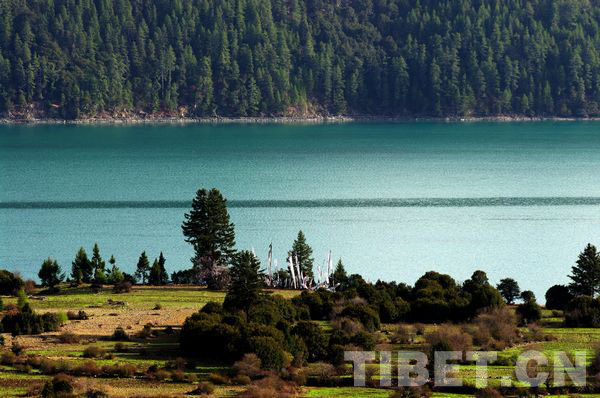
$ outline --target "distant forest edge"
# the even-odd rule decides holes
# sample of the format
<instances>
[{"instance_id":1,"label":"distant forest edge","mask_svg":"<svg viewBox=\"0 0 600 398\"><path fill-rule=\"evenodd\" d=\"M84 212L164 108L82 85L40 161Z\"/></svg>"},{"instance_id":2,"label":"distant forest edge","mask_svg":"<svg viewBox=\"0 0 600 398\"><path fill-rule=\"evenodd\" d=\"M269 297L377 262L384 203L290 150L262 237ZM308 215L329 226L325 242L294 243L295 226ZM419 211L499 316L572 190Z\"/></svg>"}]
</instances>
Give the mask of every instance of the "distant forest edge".
<instances>
[{"instance_id":1,"label":"distant forest edge","mask_svg":"<svg viewBox=\"0 0 600 398\"><path fill-rule=\"evenodd\" d=\"M511 115L530 116L592 117L600 115L600 0L248 0L80 0L0 0L0 115L11 118L38 117L73 119L117 115L164 115L202 117L353 115L454 117Z\"/></svg>"}]
</instances>

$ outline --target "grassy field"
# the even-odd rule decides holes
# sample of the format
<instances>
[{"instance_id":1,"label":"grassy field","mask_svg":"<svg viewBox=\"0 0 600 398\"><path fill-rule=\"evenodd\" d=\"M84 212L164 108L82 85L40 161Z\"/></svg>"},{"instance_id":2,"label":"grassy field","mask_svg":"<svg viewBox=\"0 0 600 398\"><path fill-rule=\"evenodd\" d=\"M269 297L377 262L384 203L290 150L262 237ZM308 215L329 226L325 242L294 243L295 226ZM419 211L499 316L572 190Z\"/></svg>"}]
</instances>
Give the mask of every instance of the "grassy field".
<instances>
[{"instance_id":1,"label":"grassy field","mask_svg":"<svg viewBox=\"0 0 600 398\"><path fill-rule=\"evenodd\" d=\"M83 388L101 388L112 397L183 397L197 386L197 382L210 379L215 374L226 374L231 363L207 362L188 362L183 373L196 381L179 382L169 373L159 380L145 377L147 368L171 369L176 358L183 356L179 349L177 330L186 318L210 301L222 302L225 294L191 286L174 287L136 287L129 293L115 294L109 288L94 292L88 288L65 288L55 295L30 297L29 303L38 312L63 312L84 310L90 319L68 321L58 333L13 337L5 333L5 352L9 351L13 341L22 346L26 355L42 357L55 361L62 361L75 368L91 360L84 357L84 351L91 346L98 347L105 354L92 360L100 367L126 364L133 365L137 371L135 377L115 378L78 377L77 382ZM590 363L596 345L600 343L600 329L570 329L560 327L562 320L559 314L545 311L542 322L545 339L509 348L499 353L499 358L513 361L525 350L538 349L551 358L556 351L572 352L585 349ZM51 376L43 375L36 369L24 371L13 366L0 365L0 397L24 397L33 389L39 389ZM334 387L322 388L311 387L304 390L303 397L310 398L364 397L369 398L389 398L391 390L373 388ZM389 338L395 333L396 325L382 325L378 350L425 350L425 340L422 334L416 336L408 344L393 344ZM502 377L514 377L514 365L489 366L487 384L498 387ZM109 339L116 327L121 327L131 336L142 331L146 324L153 331L152 335L118 343ZM476 385L475 365L460 365L458 373L466 385ZM245 387L230 385L217 385L213 397L234 397ZM59 336L66 331L79 336L79 341L64 343ZM461 398L469 395L435 393L434 397ZM379 365L369 364L376 381L379 377ZM298 293L290 291L274 292L289 299ZM435 325L422 326L422 332L427 334L439 327ZM12 297L3 297L4 304L13 304L17 300ZM318 322L325 331L331 330L331 325L326 322ZM351 378L351 364L347 364L348 375L343 378ZM176 333L166 333L171 326ZM398 359L394 353L393 362ZM591 397L600 395L585 395Z\"/></svg>"}]
</instances>

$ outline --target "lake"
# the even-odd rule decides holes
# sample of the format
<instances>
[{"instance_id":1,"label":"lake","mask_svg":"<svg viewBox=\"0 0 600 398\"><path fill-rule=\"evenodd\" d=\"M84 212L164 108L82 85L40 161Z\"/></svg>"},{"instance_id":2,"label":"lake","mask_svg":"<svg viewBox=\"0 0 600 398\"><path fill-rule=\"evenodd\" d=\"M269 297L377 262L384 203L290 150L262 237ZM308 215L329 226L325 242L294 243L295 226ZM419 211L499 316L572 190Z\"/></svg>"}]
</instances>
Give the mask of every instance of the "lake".
<instances>
[{"instance_id":1,"label":"lake","mask_svg":"<svg viewBox=\"0 0 600 398\"><path fill-rule=\"evenodd\" d=\"M323 264L330 249L335 259L342 257L349 272L360 273L370 280L383 279L411 283L429 269L447 273L462 281L478 268L486 271L493 284L505 277L514 277L524 289L533 289L541 302L548 286L569 281L567 276L579 253L588 242L600 244L600 124L592 122L453 123L413 123L362 123L298 125L267 124L87 126L71 125L0 126L0 267L19 271L26 277L36 277L41 262L48 256L55 257L67 272L78 247L83 246L89 251L97 241L106 260L113 253L123 271L132 272L143 249L153 260L163 250L169 272L189 267L192 250L183 240L180 225L197 188L218 187L231 202L230 210L239 248L254 248L264 265L270 241L281 266L297 232L302 229L314 251L315 263Z\"/></svg>"}]
</instances>

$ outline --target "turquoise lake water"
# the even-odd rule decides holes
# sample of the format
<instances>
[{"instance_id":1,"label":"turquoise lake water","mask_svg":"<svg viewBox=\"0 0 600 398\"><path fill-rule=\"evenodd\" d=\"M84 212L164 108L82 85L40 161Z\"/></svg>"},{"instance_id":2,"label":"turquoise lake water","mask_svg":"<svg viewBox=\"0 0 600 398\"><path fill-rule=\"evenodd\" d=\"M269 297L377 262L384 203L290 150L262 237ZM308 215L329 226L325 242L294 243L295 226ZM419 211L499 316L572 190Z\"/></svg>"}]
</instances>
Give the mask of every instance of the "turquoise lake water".
<instances>
[{"instance_id":1,"label":"turquoise lake water","mask_svg":"<svg viewBox=\"0 0 600 398\"><path fill-rule=\"evenodd\" d=\"M264 261L271 241L280 266L299 228L303 230L314 249L315 263L323 263L330 249L336 259L341 256L349 272L357 272L374 281L378 278L412 283L428 269L448 273L463 281L476 269L485 270L493 283L504 277L512 277L543 300L544 291L554 283L568 283L567 276L579 252L589 242L600 244L600 124L591 122L528 122L520 123L450 123L275 125L220 125L76 126L54 125L32 126L0 126L0 267L19 270L25 277L34 277L44 257L53 256L67 271L78 248L98 242L105 258L113 253L122 269L131 273L142 249L154 257L163 250L169 271L188 267L192 251L183 240L180 225L196 188L217 186L231 202L230 214L236 227L238 248L253 248Z\"/></svg>"}]
</instances>

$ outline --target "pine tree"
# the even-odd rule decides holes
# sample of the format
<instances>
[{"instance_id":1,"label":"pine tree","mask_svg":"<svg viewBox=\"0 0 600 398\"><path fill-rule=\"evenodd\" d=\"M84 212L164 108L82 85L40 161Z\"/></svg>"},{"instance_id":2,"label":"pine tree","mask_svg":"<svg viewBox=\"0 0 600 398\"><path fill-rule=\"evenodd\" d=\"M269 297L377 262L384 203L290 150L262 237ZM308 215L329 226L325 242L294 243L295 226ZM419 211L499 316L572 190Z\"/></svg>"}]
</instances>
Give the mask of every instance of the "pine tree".
<instances>
[{"instance_id":1,"label":"pine tree","mask_svg":"<svg viewBox=\"0 0 600 398\"><path fill-rule=\"evenodd\" d=\"M150 266L148 258L145 252L146 251L142 252L138 260L137 266L136 270L135 275L138 280L141 280L142 284L145 284L148 277Z\"/></svg>"},{"instance_id":2,"label":"pine tree","mask_svg":"<svg viewBox=\"0 0 600 398\"><path fill-rule=\"evenodd\" d=\"M499 281L501 282L497 285L497 289L508 304L513 304L515 300L519 297L520 293L520 288L518 284L514 279L510 278L506 278Z\"/></svg>"},{"instance_id":3,"label":"pine tree","mask_svg":"<svg viewBox=\"0 0 600 398\"><path fill-rule=\"evenodd\" d=\"M93 247L93 253L91 261L91 264L95 274L99 271L104 272L105 268L105 263L100 254L99 246L96 242Z\"/></svg>"},{"instance_id":4,"label":"pine tree","mask_svg":"<svg viewBox=\"0 0 600 398\"><path fill-rule=\"evenodd\" d=\"M151 285L165 285L168 281L168 275L165 269L165 259L161 251L159 258L155 259L149 273L148 282Z\"/></svg>"},{"instance_id":5,"label":"pine tree","mask_svg":"<svg viewBox=\"0 0 600 398\"><path fill-rule=\"evenodd\" d=\"M225 300L224 307L230 310L247 310L251 305L255 304L260 300L264 286L264 275L260 267L260 262L252 252L248 251L241 251L234 257L230 271L231 280Z\"/></svg>"},{"instance_id":6,"label":"pine tree","mask_svg":"<svg viewBox=\"0 0 600 398\"><path fill-rule=\"evenodd\" d=\"M313 252L311 247L306 243L306 239L304 233L300 230L297 237L292 246L292 249L288 252L288 256L292 256L295 263L297 258L300 268L304 276L311 278L313 277L313 264L314 260L312 257Z\"/></svg>"},{"instance_id":7,"label":"pine tree","mask_svg":"<svg viewBox=\"0 0 600 398\"><path fill-rule=\"evenodd\" d=\"M77 253L74 260L72 264L71 278L73 282L78 284L82 282L86 282L87 283L91 282L93 273L93 268L92 264L88 258L87 254L84 248L82 246Z\"/></svg>"},{"instance_id":8,"label":"pine tree","mask_svg":"<svg viewBox=\"0 0 600 398\"><path fill-rule=\"evenodd\" d=\"M207 189L199 189L192 203L192 208L190 212L185 214L185 220L181 227L187 242L194 246L195 256L192 260L194 266L210 270L216 266L228 266L235 252L235 241L234 224L230 222L226 200L217 189L205 190Z\"/></svg>"},{"instance_id":9,"label":"pine tree","mask_svg":"<svg viewBox=\"0 0 600 398\"><path fill-rule=\"evenodd\" d=\"M341 258L340 258L337 263L331 279L332 279L334 285L338 284L342 285L342 286L346 284L348 280L348 276L344 266Z\"/></svg>"},{"instance_id":10,"label":"pine tree","mask_svg":"<svg viewBox=\"0 0 600 398\"><path fill-rule=\"evenodd\" d=\"M111 284L116 285L124 280L124 276L122 272L118 266L116 264L116 260L112 254L110 259L109 260L110 265L111 263L111 268L109 273L107 277L107 282Z\"/></svg>"},{"instance_id":11,"label":"pine tree","mask_svg":"<svg viewBox=\"0 0 600 398\"><path fill-rule=\"evenodd\" d=\"M61 269L57 261L50 258L47 258L42 264L38 275L43 285L52 289L57 285L64 279L64 275L61 273Z\"/></svg>"},{"instance_id":12,"label":"pine tree","mask_svg":"<svg viewBox=\"0 0 600 398\"><path fill-rule=\"evenodd\" d=\"M572 267L572 272L569 278L573 281L570 285L571 291L576 295L580 295L595 296L600 290L600 256L595 246L588 244L584 250L580 254L575 266Z\"/></svg>"}]
</instances>

